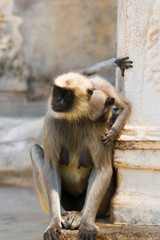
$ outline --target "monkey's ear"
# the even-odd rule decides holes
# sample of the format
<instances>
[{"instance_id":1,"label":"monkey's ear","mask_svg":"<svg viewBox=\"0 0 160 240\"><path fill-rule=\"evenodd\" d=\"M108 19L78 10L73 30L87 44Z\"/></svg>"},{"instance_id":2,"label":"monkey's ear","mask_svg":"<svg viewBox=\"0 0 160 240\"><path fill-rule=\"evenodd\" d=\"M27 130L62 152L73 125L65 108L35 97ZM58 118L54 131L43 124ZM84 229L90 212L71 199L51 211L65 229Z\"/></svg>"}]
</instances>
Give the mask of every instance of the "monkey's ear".
<instances>
[{"instance_id":1,"label":"monkey's ear","mask_svg":"<svg viewBox=\"0 0 160 240\"><path fill-rule=\"evenodd\" d=\"M115 99L113 98L108 97L105 102L105 105L106 107L114 105L115 101Z\"/></svg>"}]
</instances>

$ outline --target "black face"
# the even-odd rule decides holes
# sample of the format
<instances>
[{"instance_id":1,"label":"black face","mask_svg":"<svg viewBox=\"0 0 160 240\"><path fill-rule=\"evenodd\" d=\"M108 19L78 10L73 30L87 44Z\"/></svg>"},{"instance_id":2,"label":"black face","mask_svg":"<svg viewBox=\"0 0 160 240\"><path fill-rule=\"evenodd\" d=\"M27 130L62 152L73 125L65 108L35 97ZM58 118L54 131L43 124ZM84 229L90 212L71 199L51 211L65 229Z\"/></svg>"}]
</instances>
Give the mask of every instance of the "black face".
<instances>
[{"instance_id":1,"label":"black face","mask_svg":"<svg viewBox=\"0 0 160 240\"><path fill-rule=\"evenodd\" d=\"M73 106L74 102L75 96L72 90L64 88L59 88L61 87L54 86L53 91L53 92L52 109L56 112L67 112L71 110Z\"/></svg>"},{"instance_id":2,"label":"black face","mask_svg":"<svg viewBox=\"0 0 160 240\"><path fill-rule=\"evenodd\" d=\"M114 105L115 101L115 99L113 98L108 97L105 102L104 109L104 111L100 118L97 120L100 122L106 122L108 118L109 111L110 111L109 107Z\"/></svg>"}]
</instances>

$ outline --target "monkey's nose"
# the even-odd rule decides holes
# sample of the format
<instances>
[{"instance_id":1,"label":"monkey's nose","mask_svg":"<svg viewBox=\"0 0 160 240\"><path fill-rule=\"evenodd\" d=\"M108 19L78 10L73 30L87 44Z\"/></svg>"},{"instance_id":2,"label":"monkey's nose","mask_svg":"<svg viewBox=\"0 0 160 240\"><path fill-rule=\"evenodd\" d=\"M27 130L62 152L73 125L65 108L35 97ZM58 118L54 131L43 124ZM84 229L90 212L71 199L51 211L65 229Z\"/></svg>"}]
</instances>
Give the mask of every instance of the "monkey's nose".
<instances>
[{"instance_id":1,"label":"monkey's nose","mask_svg":"<svg viewBox=\"0 0 160 240\"><path fill-rule=\"evenodd\" d=\"M62 97L60 95L56 100L57 104L58 103L62 100Z\"/></svg>"}]
</instances>

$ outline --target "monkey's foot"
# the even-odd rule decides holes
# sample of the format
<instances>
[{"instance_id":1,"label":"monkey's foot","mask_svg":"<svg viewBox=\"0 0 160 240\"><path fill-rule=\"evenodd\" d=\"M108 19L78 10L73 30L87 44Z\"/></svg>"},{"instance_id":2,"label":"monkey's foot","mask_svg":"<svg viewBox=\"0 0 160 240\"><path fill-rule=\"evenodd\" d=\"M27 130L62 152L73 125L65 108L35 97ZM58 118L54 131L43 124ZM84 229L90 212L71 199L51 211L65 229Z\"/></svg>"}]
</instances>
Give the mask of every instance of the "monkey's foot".
<instances>
[{"instance_id":1,"label":"monkey's foot","mask_svg":"<svg viewBox=\"0 0 160 240\"><path fill-rule=\"evenodd\" d=\"M102 140L105 145L108 145L109 143L114 141L116 135L114 131L114 130L111 129L109 132L105 133L105 135Z\"/></svg>"},{"instance_id":2,"label":"monkey's foot","mask_svg":"<svg viewBox=\"0 0 160 240\"><path fill-rule=\"evenodd\" d=\"M81 216L82 216L81 212L75 211L63 211L62 214L62 225L64 228L73 230L74 229L78 229L80 225Z\"/></svg>"},{"instance_id":3,"label":"monkey's foot","mask_svg":"<svg viewBox=\"0 0 160 240\"><path fill-rule=\"evenodd\" d=\"M81 239L82 240L95 240L97 235L98 229L96 225L94 224L82 223L80 226L79 231L79 235Z\"/></svg>"},{"instance_id":4,"label":"monkey's foot","mask_svg":"<svg viewBox=\"0 0 160 240\"><path fill-rule=\"evenodd\" d=\"M125 69L132 68L133 68L133 61L131 61L130 62L129 57L124 57L126 58L118 58L115 60L115 64L121 69L121 73L124 78L124 73Z\"/></svg>"},{"instance_id":5,"label":"monkey's foot","mask_svg":"<svg viewBox=\"0 0 160 240\"><path fill-rule=\"evenodd\" d=\"M58 223L60 222L53 219L50 223L43 235L43 240L57 240L59 239L59 235L61 231L61 224Z\"/></svg>"}]
</instances>

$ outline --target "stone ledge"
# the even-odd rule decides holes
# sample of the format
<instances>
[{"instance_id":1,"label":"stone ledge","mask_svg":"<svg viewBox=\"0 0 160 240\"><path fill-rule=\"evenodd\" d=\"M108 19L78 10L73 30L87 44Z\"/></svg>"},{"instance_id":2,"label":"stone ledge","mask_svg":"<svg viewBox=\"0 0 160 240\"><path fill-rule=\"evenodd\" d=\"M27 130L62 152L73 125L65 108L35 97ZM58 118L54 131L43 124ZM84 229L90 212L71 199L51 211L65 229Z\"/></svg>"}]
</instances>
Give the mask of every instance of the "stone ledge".
<instances>
[{"instance_id":1,"label":"stone ledge","mask_svg":"<svg viewBox=\"0 0 160 240\"><path fill-rule=\"evenodd\" d=\"M133 140L130 141L126 140L128 141L120 140L116 140L115 142L114 149L125 150L160 150L160 141L145 141L141 140L137 141Z\"/></svg>"},{"instance_id":2,"label":"stone ledge","mask_svg":"<svg viewBox=\"0 0 160 240\"><path fill-rule=\"evenodd\" d=\"M32 171L30 156L29 151L30 147L36 142L38 143L38 139L28 139L26 140L21 141L5 142L0 142L0 184L4 184L18 186L29 187L33 186L33 182Z\"/></svg>"},{"instance_id":3,"label":"stone ledge","mask_svg":"<svg viewBox=\"0 0 160 240\"><path fill-rule=\"evenodd\" d=\"M26 188L33 188L34 184L33 177L32 169L31 168L27 168L19 171L10 170L6 171L0 171L0 185L10 186L14 186Z\"/></svg>"},{"instance_id":4,"label":"stone ledge","mask_svg":"<svg viewBox=\"0 0 160 240\"><path fill-rule=\"evenodd\" d=\"M155 240L160 239L160 230L158 226L134 226L118 225L114 225L103 223L97 223L97 225L99 228L98 236L97 236L96 240L137 240L135 239L140 240L138 239L145 240ZM62 230L59 240L63 240L70 239L75 240L80 239L78 236L78 230L74 231L70 230Z\"/></svg>"}]
</instances>

